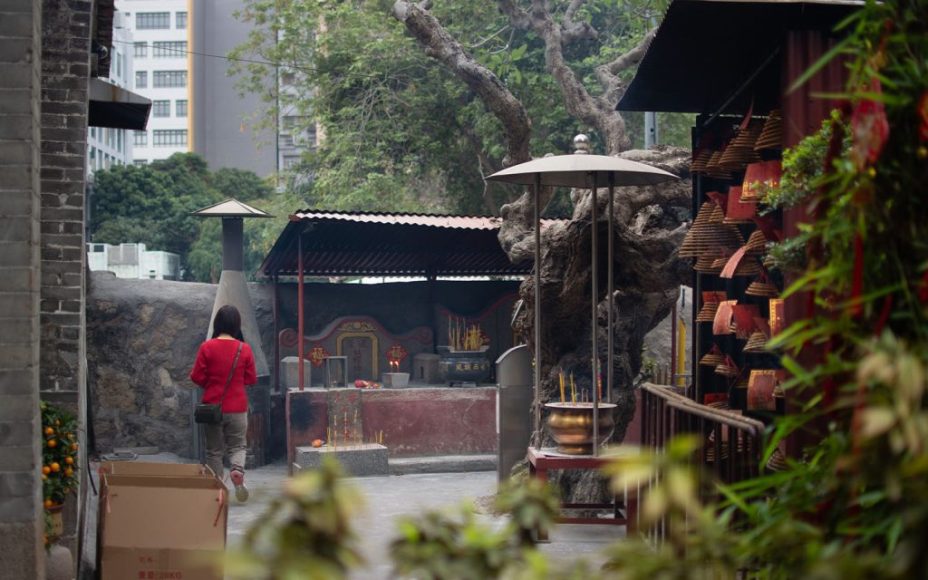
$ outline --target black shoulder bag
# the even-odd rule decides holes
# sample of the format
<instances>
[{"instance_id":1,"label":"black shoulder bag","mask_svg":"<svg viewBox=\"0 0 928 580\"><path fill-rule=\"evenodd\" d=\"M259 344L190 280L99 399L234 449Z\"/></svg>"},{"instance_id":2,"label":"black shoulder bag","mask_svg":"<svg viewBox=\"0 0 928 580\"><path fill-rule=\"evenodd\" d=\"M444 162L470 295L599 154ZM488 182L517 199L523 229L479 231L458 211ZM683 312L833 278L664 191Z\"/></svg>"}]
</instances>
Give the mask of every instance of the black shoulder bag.
<instances>
[{"instance_id":1,"label":"black shoulder bag","mask_svg":"<svg viewBox=\"0 0 928 580\"><path fill-rule=\"evenodd\" d=\"M216 404L210 404L200 403L196 405L194 415L195 422L201 424L218 424L222 422L222 405L226 392L233 377L237 362L242 349L242 344L240 341L234 358L231 370L223 391L220 403Z\"/></svg>"}]
</instances>

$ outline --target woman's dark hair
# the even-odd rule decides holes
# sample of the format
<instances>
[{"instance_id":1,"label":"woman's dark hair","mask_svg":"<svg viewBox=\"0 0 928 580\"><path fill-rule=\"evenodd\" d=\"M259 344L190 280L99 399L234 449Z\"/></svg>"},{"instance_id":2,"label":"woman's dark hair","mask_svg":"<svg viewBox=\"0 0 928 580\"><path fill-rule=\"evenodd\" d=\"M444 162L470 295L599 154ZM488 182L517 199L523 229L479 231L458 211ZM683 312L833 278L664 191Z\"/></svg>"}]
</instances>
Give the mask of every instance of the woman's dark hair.
<instances>
[{"instance_id":1,"label":"woman's dark hair","mask_svg":"<svg viewBox=\"0 0 928 580\"><path fill-rule=\"evenodd\" d=\"M239 340L243 340L241 329L241 317L237 308L231 305L224 305L216 313L213 323L213 329L212 338L216 338L221 334L225 333Z\"/></svg>"}]
</instances>

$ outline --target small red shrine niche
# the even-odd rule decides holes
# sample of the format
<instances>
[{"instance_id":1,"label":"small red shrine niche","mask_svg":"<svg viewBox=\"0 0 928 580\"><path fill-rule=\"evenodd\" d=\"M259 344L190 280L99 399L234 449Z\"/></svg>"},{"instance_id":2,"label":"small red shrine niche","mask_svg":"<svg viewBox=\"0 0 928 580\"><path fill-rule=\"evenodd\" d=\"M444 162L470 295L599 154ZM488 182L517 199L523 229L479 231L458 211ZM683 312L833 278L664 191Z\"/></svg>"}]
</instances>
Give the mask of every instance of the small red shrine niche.
<instances>
[{"instance_id":1,"label":"small red shrine niche","mask_svg":"<svg viewBox=\"0 0 928 580\"><path fill-rule=\"evenodd\" d=\"M422 325L402 334L395 334L388 331L375 318L364 316L350 316L335 319L318 334L304 336L304 357L316 368L323 366L326 358L333 356L346 357L346 378L349 384L357 379L373 381L380 381L382 372L410 372L410 356L423 352L432 352L433 342L431 329ZM286 329L279 334L280 357L297 355L298 337L294 329ZM313 382L321 383L321 372L318 381L314 375Z\"/></svg>"}]
</instances>

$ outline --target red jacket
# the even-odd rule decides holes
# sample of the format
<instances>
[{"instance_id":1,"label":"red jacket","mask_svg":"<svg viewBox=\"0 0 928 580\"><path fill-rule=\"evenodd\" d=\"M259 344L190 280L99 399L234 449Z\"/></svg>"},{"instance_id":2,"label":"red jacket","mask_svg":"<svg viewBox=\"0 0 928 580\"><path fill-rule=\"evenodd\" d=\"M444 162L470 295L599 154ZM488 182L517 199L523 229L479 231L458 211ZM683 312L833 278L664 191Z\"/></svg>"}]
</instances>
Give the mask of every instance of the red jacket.
<instances>
[{"instance_id":1,"label":"red jacket","mask_svg":"<svg viewBox=\"0 0 928 580\"><path fill-rule=\"evenodd\" d=\"M196 384L205 389L202 398L202 403L217 404L222 400L222 409L224 413L236 413L247 412L248 406L245 387L257 383L254 355L248 344L234 340L214 338L202 343L198 351L196 360L189 378ZM242 347L233 375L223 400L223 391L227 382L235 355L240 343Z\"/></svg>"}]
</instances>

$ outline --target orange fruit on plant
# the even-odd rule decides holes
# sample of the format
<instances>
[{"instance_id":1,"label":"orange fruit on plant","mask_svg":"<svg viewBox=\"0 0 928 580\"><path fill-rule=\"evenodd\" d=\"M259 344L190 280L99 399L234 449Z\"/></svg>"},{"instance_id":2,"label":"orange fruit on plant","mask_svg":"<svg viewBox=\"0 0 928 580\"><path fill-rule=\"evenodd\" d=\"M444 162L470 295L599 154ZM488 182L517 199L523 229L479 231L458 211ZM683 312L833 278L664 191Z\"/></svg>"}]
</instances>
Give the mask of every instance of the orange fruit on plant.
<instances>
[{"instance_id":1,"label":"orange fruit on plant","mask_svg":"<svg viewBox=\"0 0 928 580\"><path fill-rule=\"evenodd\" d=\"M51 427L47 427L45 430L45 434L50 436L54 434L54 429Z\"/></svg>"},{"instance_id":2,"label":"orange fruit on plant","mask_svg":"<svg viewBox=\"0 0 928 580\"><path fill-rule=\"evenodd\" d=\"M45 499L43 504L46 509L49 509L54 506L54 502L50 499Z\"/></svg>"},{"instance_id":3,"label":"orange fruit on plant","mask_svg":"<svg viewBox=\"0 0 928 580\"><path fill-rule=\"evenodd\" d=\"M46 465L44 465L41 470L43 475L48 475L51 471L50 467Z\"/></svg>"},{"instance_id":4,"label":"orange fruit on plant","mask_svg":"<svg viewBox=\"0 0 928 580\"><path fill-rule=\"evenodd\" d=\"M69 456L68 455L65 459L65 463L69 465L73 465L74 461L73 457Z\"/></svg>"},{"instance_id":5,"label":"orange fruit on plant","mask_svg":"<svg viewBox=\"0 0 928 580\"><path fill-rule=\"evenodd\" d=\"M72 451L76 451L78 448L78 443L72 443L71 448Z\"/></svg>"},{"instance_id":6,"label":"orange fruit on plant","mask_svg":"<svg viewBox=\"0 0 928 580\"><path fill-rule=\"evenodd\" d=\"M69 477L73 476L74 472L74 470L70 467L69 467L65 469L64 474L68 477Z\"/></svg>"},{"instance_id":7,"label":"orange fruit on plant","mask_svg":"<svg viewBox=\"0 0 928 580\"><path fill-rule=\"evenodd\" d=\"M53 448L57 447L57 440L55 439L51 439L47 441L47 446L51 448Z\"/></svg>"},{"instance_id":8,"label":"orange fruit on plant","mask_svg":"<svg viewBox=\"0 0 928 580\"><path fill-rule=\"evenodd\" d=\"M60 471L60 464L56 462L54 462L50 464L50 468L51 472L56 472L56 473Z\"/></svg>"}]
</instances>

